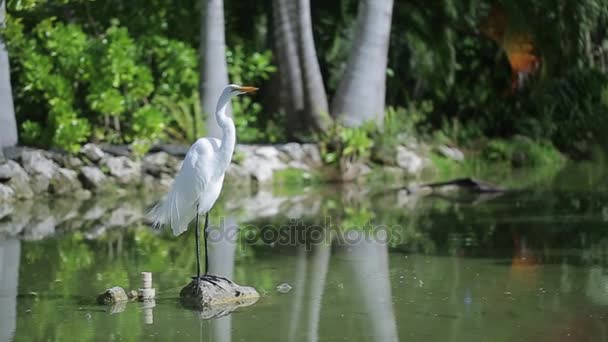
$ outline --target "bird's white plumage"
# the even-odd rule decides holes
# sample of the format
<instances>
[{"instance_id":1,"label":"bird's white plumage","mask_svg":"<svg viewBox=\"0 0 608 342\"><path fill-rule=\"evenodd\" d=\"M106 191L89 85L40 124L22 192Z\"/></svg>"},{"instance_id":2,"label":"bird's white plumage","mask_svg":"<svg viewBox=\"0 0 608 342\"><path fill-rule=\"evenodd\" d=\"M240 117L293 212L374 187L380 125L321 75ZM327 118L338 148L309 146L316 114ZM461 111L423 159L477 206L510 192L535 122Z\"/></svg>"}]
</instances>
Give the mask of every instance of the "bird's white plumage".
<instances>
[{"instance_id":1,"label":"bird's white plumage","mask_svg":"<svg viewBox=\"0 0 608 342\"><path fill-rule=\"evenodd\" d=\"M186 155L181 168L175 178L170 190L164 199L154 207L150 214L155 227L160 227L164 225L170 225L175 235L179 235L186 231L188 225L194 218L196 214L197 204L199 204L199 213L207 213L219 195L224 174L214 170L212 166L217 165L215 159L221 143L217 138L200 138L192 145ZM221 175L221 179L217 176Z\"/></svg>"},{"instance_id":2,"label":"bird's white plumage","mask_svg":"<svg viewBox=\"0 0 608 342\"><path fill-rule=\"evenodd\" d=\"M170 225L175 236L179 235L186 231L189 223L193 220L197 213L204 214L210 210L219 196L223 185L224 175L231 159L235 143L235 130L233 121L225 113L226 107L230 99L234 96L244 92L238 92L239 86L227 86L220 97L216 114L217 121L225 132L221 141L215 138L200 138L189 149L184 159L183 164L174 181L169 192L152 210L149 215L154 227L159 228L165 225Z\"/></svg>"}]
</instances>

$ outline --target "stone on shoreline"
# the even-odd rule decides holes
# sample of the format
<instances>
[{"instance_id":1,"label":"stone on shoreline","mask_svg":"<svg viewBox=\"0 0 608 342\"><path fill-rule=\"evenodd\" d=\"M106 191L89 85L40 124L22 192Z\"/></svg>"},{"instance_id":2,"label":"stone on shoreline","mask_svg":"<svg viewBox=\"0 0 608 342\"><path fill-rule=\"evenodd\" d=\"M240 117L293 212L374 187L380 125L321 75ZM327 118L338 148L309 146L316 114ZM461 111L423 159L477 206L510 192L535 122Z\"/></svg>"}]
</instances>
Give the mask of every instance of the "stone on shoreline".
<instances>
[{"instance_id":1,"label":"stone on shoreline","mask_svg":"<svg viewBox=\"0 0 608 342\"><path fill-rule=\"evenodd\" d=\"M166 152L161 151L161 152L152 153L145 156L142 161L142 168L143 172L147 173L156 177L159 177L163 174L171 174L177 171L175 168L177 164L174 157L173 157Z\"/></svg>"},{"instance_id":2,"label":"stone on shoreline","mask_svg":"<svg viewBox=\"0 0 608 342\"><path fill-rule=\"evenodd\" d=\"M102 149L98 146L94 144L90 143L86 144L82 147L80 152L86 156L89 160L96 163L103 159L105 155L105 154Z\"/></svg>"},{"instance_id":3,"label":"stone on shoreline","mask_svg":"<svg viewBox=\"0 0 608 342\"><path fill-rule=\"evenodd\" d=\"M119 184L126 185L134 183L140 178L141 174L141 168L140 163L132 160L127 157L123 156L117 157L111 157L104 161L105 165L109 170L110 175L114 176Z\"/></svg>"},{"instance_id":4,"label":"stone on shoreline","mask_svg":"<svg viewBox=\"0 0 608 342\"><path fill-rule=\"evenodd\" d=\"M6 185L10 187L14 192L14 196L18 199L28 199L33 198L33 193L32 189L30 185L30 178L24 169L16 162L12 160L7 160L6 162L0 165L0 181L4 181Z\"/></svg>"},{"instance_id":5,"label":"stone on shoreline","mask_svg":"<svg viewBox=\"0 0 608 342\"><path fill-rule=\"evenodd\" d=\"M291 161L299 161L303 162L306 156L306 153L302 147L302 145L297 143L288 143L279 147L280 150L287 155L288 159L287 158L286 162Z\"/></svg>"},{"instance_id":6,"label":"stone on shoreline","mask_svg":"<svg viewBox=\"0 0 608 342\"><path fill-rule=\"evenodd\" d=\"M425 167L423 159L418 154L407 148L403 146L398 146L397 149L396 161L397 165L411 174L417 174Z\"/></svg>"},{"instance_id":7,"label":"stone on shoreline","mask_svg":"<svg viewBox=\"0 0 608 342\"><path fill-rule=\"evenodd\" d=\"M31 177L30 182L32 190L37 194L41 194L47 192L52 178L59 167L54 161L45 157L42 151L34 150L27 150L22 152L21 157L22 164L24 169Z\"/></svg>"},{"instance_id":8,"label":"stone on shoreline","mask_svg":"<svg viewBox=\"0 0 608 342\"><path fill-rule=\"evenodd\" d=\"M321 154L319 148L316 144L312 144L308 143L310 144L302 144L302 150L305 152L306 156L306 160L304 160L305 163L313 167L320 167L323 163L322 164Z\"/></svg>"},{"instance_id":9,"label":"stone on shoreline","mask_svg":"<svg viewBox=\"0 0 608 342\"><path fill-rule=\"evenodd\" d=\"M80 171L80 178L85 188L93 190L98 190L103 188L107 185L108 181L107 177L98 167L90 166L83 166Z\"/></svg>"},{"instance_id":10,"label":"stone on shoreline","mask_svg":"<svg viewBox=\"0 0 608 342\"><path fill-rule=\"evenodd\" d=\"M279 154L279 152L276 147L270 146L261 146L254 150L255 155L262 157L266 159L271 159L278 158Z\"/></svg>"},{"instance_id":11,"label":"stone on shoreline","mask_svg":"<svg viewBox=\"0 0 608 342\"><path fill-rule=\"evenodd\" d=\"M8 181L9 180L13 177L14 173L14 172L8 162L4 161L0 163L0 182Z\"/></svg>"},{"instance_id":12,"label":"stone on shoreline","mask_svg":"<svg viewBox=\"0 0 608 342\"><path fill-rule=\"evenodd\" d=\"M15 194L13 189L8 186L1 183L0 184L0 203L5 202L10 202L14 200Z\"/></svg>"},{"instance_id":13,"label":"stone on shoreline","mask_svg":"<svg viewBox=\"0 0 608 342\"><path fill-rule=\"evenodd\" d=\"M81 184L78 179L78 175L76 171L68 169L63 168L59 168L51 180L50 185L50 189L53 194L61 195L72 194L76 193L82 188Z\"/></svg>"},{"instance_id":14,"label":"stone on shoreline","mask_svg":"<svg viewBox=\"0 0 608 342\"><path fill-rule=\"evenodd\" d=\"M0 165L0 183L12 190L2 189L3 199L12 196L16 199L30 199L36 194L45 194L90 197L90 191L97 192L112 190L118 197L129 191L125 185L140 185L147 190L165 190L169 187L182 164L183 155L187 150L187 146L175 145L158 146L140 161L130 153L129 146L101 146L90 143L83 146L79 154L73 155L60 151L50 151L24 147L3 148L3 152L6 158ZM226 173L226 183L250 187L257 184L264 186L271 184L277 170L294 169L322 175L325 180L347 181L358 180L371 172L370 166L363 162L327 166L323 163L319 146L315 144L288 143L272 145L237 145L234 158ZM396 165L403 170L404 176L417 176L432 163L427 156L431 153L431 148L418 142L414 142L406 145L397 146L391 155L395 157L390 165ZM389 167L385 163L382 167Z\"/></svg>"},{"instance_id":15,"label":"stone on shoreline","mask_svg":"<svg viewBox=\"0 0 608 342\"><path fill-rule=\"evenodd\" d=\"M225 181L228 184L239 184L237 185L249 184L251 181L251 174L242 166L238 164L231 163L228 168L226 172Z\"/></svg>"},{"instance_id":16,"label":"stone on shoreline","mask_svg":"<svg viewBox=\"0 0 608 342\"><path fill-rule=\"evenodd\" d=\"M463 162L465 158L464 153L457 148L445 145L441 145L436 149L445 157L451 159L458 162Z\"/></svg>"},{"instance_id":17,"label":"stone on shoreline","mask_svg":"<svg viewBox=\"0 0 608 342\"><path fill-rule=\"evenodd\" d=\"M251 178L259 183L267 183L271 181L274 173L274 171L286 169L287 165L280 157L280 152L275 146L254 146L238 145L237 150L244 155L244 159L240 164L243 173L249 174Z\"/></svg>"}]
</instances>

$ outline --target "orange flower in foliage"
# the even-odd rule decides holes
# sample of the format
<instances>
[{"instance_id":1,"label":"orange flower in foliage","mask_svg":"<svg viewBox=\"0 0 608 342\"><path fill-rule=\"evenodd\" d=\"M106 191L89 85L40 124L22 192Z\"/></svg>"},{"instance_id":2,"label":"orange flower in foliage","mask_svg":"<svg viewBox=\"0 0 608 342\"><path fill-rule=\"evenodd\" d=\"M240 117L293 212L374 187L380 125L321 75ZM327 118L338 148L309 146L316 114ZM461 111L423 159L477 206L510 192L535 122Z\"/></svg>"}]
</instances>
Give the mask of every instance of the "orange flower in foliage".
<instances>
[{"instance_id":1,"label":"orange flower in foliage","mask_svg":"<svg viewBox=\"0 0 608 342\"><path fill-rule=\"evenodd\" d=\"M537 71L540 65L540 58L535 50L535 44L532 37L529 33L520 31L514 32L509 32L508 18L503 8L497 5L493 5L488 15L481 23L480 28L482 33L493 40L505 51L511 68L512 82L512 90L517 90L522 88L529 75Z\"/></svg>"}]
</instances>

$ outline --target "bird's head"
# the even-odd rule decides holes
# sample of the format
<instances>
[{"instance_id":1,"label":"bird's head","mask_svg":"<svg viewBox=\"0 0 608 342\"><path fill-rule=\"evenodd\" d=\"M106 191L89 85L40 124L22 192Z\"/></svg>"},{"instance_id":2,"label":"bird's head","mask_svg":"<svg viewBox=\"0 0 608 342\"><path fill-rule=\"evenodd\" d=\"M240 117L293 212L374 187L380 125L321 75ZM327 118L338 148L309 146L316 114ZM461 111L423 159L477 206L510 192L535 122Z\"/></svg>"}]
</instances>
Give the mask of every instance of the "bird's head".
<instances>
[{"instance_id":1,"label":"bird's head","mask_svg":"<svg viewBox=\"0 0 608 342\"><path fill-rule=\"evenodd\" d=\"M227 91L233 96L245 94L254 92L258 90L258 88L249 86L242 86L233 84L226 86L226 91Z\"/></svg>"}]
</instances>

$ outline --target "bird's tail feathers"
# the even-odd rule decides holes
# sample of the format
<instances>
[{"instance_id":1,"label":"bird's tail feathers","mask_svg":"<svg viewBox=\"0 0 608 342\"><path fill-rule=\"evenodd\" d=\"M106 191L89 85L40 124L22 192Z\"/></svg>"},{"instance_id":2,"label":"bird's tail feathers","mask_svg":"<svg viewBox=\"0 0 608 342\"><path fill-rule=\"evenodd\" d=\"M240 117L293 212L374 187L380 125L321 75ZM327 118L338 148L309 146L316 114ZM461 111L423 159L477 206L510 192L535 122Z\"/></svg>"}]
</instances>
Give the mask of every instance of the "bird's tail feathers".
<instances>
[{"instance_id":1,"label":"bird's tail feathers","mask_svg":"<svg viewBox=\"0 0 608 342\"><path fill-rule=\"evenodd\" d=\"M190 201L184 199L179 196L176 189L172 188L166 196L166 197L159 201L151 211L147 215L148 219L152 222L152 226L156 229L160 229L166 225L170 226L175 236L178 236L187 230L189 222L193 219L196 214L196 209L195 204Z\"/></svg>"},{"instance_id":2,"label":"bird's tail feathers","mask_svg":"<svg viewBox=\"0 0 608 342\"><path fill-rule=\"evenodd\" d=\"M148 213L146 216L147 220L152 223L152 228L159 230L165 225L167 224L167 222L166 217L162 215L162 212L161 208L165 201L161 199Z\"/></svg>"}]
</instances>

